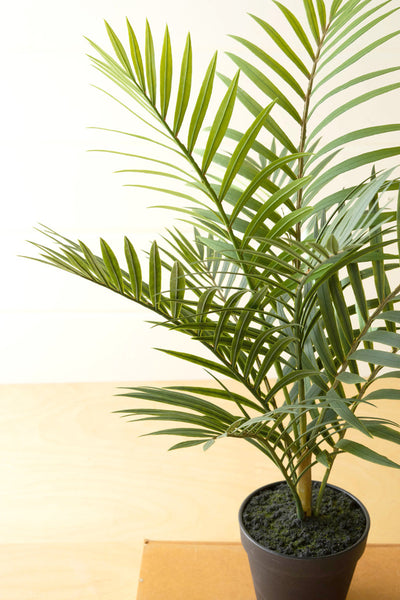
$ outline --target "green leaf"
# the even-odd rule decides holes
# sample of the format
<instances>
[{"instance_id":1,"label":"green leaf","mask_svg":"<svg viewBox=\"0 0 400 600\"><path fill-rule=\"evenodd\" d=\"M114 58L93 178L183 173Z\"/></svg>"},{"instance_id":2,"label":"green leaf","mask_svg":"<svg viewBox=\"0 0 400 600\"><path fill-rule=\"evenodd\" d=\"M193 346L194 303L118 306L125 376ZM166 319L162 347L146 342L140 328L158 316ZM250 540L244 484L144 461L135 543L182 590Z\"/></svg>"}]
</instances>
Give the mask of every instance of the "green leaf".
<instances>
[{"instance_id":1,"label":"green leaf","mask_svg":"<svg viewBox=\"0 0 400 600\"><path fill-rule=\"evenodd\" d=\"M111 67L96 58L89 56L98 71L107 76L109 80L113 82L118 86L137 103L137 105L144 109L148 113L154 116L154 108L149 102L147 98L139 87L123 70L117 63ZM93 87L97 88L103 93L112 98L132 114L138 114L114 96L98 86L94 85ZM148 123L148 125L156 130L155 126L150 124L148 120L138 115L139 120ZM163 132L162 135L168 135Z\"/></svg>"},{"instance_id":2,"label":"green leaf","mask_svg":"<svg viewBox=\"0 0 400 600\"><path fill-rule=\"evenodd\" d=\"M291 155L287 156L287 148L283 149L279 158L276 154L276 152L271 150L258 141L255 141L252 147L252 150L260 155L260 159L263 164L262 169L267 166L267 162L270 163L287 158L287 163L291 162L290 156L295 160L304 154L295 152ZM243 134L239 131L231 128L228 128L225 136L234 141L239 142ZM282 166L282 170L292 179L296 179L296 173L284 163ZM247 173L240 171L246 178L251 179L256 176L259 168L252 163L251 175L247 178ZM269 114L266 119L265 127L269 132L269 125L271 121L271 115ZM279 188L275 184L271 184L271 188L266 188L270 191L275 191ZM256 118L259 114L259 112L253 110L253 105L250 111ZM254 103L254 107L259 107L261 113L263 109L258 103ZM238 97L240 93L240 89L238 87ZM250 173L250 164L249 167L249 175ZM308 153L304 153L305 157Z\"/></svg>"},{"instance_id":3,"label":"green leaf","mask_svg":"<svg viewBox=\"0 0 400 600\"><path fill-rule=\"evenodd\" d=\"M301 124L302 120L301 116L292 104L288 100L286 95L277 87L258 69L252 64L233 54L228 52L227 54L231 59L248 78L264 93L271 99L277 102L297 123Z\"/></svg>"},{"instance_id":4,"label":"green leaf","mask_svg":"<svg viewBox=\"0 0 400 600\"><path fill-rule=\"evenodd\" d=\"M314 59L315 55L311 44L301 24L293 13L286 7L278 1L274 0L274 3L278 6L285 16L292 27L293 30L304 47L312 59Z\"/></svg>"},{"instance_id":5,"label":"green leaf","mask_svg":"<svg viewBox=\"0 0 400 600\"><path fill-rule=\"evenodd\" d=\"M330 19L331 23L326 39L329 40L334 37L343 30L347 24L353 23L356 16L362 13L363 10L372 0L345 0L344 5L338 10L337 14L333 15L331 10ZM335 5L336 0L334 0Z\"/></svg>"},{"instance_id":6,"label":"green leaf","mask_svg":"<svg viewBox=\"0 0 400 600\"><path fill-rule=\"evenodd\" d=\"M295 77L294 77L283 67L281 63L277 61L253 43L245 39L238 36L231 35L231 37L244 46L249 50L259 59L272 70L284 81L304 100L305 98L305 93L299 84ZM235 55L230 55L231 59ZM282 93L278 91L281 97Z\"/></svg>"},{"instance_id":7,"label":"green leaf","mask_svg":"<svg viewBox=\"0 0 400 600\"><path fill-rule=\"evenodd\" d=\"M49 248L47 248L37 243L31 242L35 247L42 251L41 255L45 260L34 258L33 260L54 266L86 278L92 280L96 281L91 271L89 266L80 255L64 250L64 254L59 253ZM108 278L105 278L105 285L109 286Z\"/></svg>"},{"instance_id":8,"label":"green leaf","mask_svg":"<svg viewBox=\"0 0 400 600\"><path fill-rule=\"evenodd\" d=\"M187 145L189 153L191 153L194 147L203 123L211 97L216 68L217 53L215 53L208 67L198 95L196 103L193 111L189 128Z\"/></svg>"},{"instance_id":9,"label":"green leaf","mask_svg":"<svg viewBox=\"0 0 400 600\"><path fill-rule=\"evenodd\" d=\"M363 419L363 422L371 434L375 437L389 441L393 443L400 444L400 432L394 429L393 429L382 423L371 420Z\"/></svg>"},{"instance_id":10,"label":"green leaf","mask_svg":"<svg viewBox=\"0 0 400 600\"><path fill-rule=\"evenodd\" d=\"M184 391L202 396L214 397L228 401L232 401L238 405L243 405L259 412L265 409L246 397L226 389L219 389L200 386L168 386L168 389L174 389L180 391Z\"/></svg>"},{"instance_id":11,"label":"green leaf","mask_svg":"<svg viewBox=\"0 0 400 600\"><path fill-rule=\"evenodd\" d=\"M351 319L348 309L348 304L345 299L338 275L334 274L328 281L330 296L335 307L337 316L346 341L348 345L345 349L347 352L351 345L354 337Z\"/></svg>"},{"instance_id":12,"label":"green leaf","mask_svg":"<svg viewBox=\"0 0 400 600\"><path fill-rule=\"evenodd\" d=\"M385 373L381 374L374 379L376 380L391 378L400 378L400 371L392 371Z\"/></svg>"},{"instance_id":13,"label":"green leaf","mask_svg":"<svg viewBox=\"0 0 400 600\"><path fill-rule=\"evenodd\" d=\"M378 389L365 396L364 400L368 401L375 400L384 400L382 399L391 400L400 400L400 390L396 389Z\"/></svg>"},{"instance_id":14,"label":"green leaf","mask_svg":"<svg viewBox=\"0 0 400 600\"><path fill-rule=\"evenodd\" d=\"M342 51L346 51L350 47L353 42L358 41L365 33L369 33L373 28L386 18L399 9L397 8L380 15L372 21L368 21L367 22L368 17L378 12L380 8L389 3L386 1L364 13L363 13L356 19L349 24L345 29L341 29L340 33L333 42L325 46L324 53L328 52L340 41L344 39L345 41L337 49L333 51L325 61L321 61L320 68L323 68L325 64L326 64L339 55ZM365 25L358 29L358 25L365 21L367 21ZM350 37L345 37L350 33L351 33Z\"/></svg>"},{"instance_id":15,"label":"green leaf","mask_svg":"<svg viewBox=\"0 0 400 600\"><path fill-rule=\"evenodd\" d=\"M106 62L101 64L110 69L110 73L115 73L122 74L126 75L118 62L114 60L111 56L90 39L89 38L85 38L89 43L100 55ZM90 56L91 59L95 61L97 60Z\"/></svg>"},{"instance_id":16,"label":"green leaf","mask_svg":"<svg viewBox=\"0 0 400 600\"><path fill-rule=\"evenodd\" d=\"M277 45L282 51L299 69L307 78L311 75L308 70L304 64L298 56L287 43L277 31L268 23L256 16L251 14L250 16L258 23Z\"/></svg>"},{"instance_id":17,"label":"green leaf","mask_svg":"<svg viewBox=\"0 0 400 600\"><path fill-rule=\"evenodd\" d=\"M235 378L232 371L228 368L221 364L202 357L186 353L158 348L158 350L167 354L186 361L196 364L206 369L217 372L231 378Z\"/></svg>"},{"instance_id":18,"label":"green leaf","mask_svg":"<svg viewBox=\"0 0 400 600\"><path fill-rule=\"evenodd\" d=\"M171 169L176 170L181 173L187 175L186 171L175 164L155 158L153 155L149 156L135 154L129 153L110 150L94 150L100 152L106 152L119 155L133 158L137 158L146 161L148 161L165 166ZM153 140L153 144L154 143L164 148L167 146L159 143ZM165 172L159 170L160 173Z\"/></svg>"},{"instance_id":19,"label":"green leaf","mask_svg":"<svg viewBox=\"0 0 400 600\"><path fill-rule=\"evenodd\" d=\"M296 145L290 140L288 136L273 118L269 116L264 127L269 131L273 137L292 153L296 153L297 151ZM263 108L256 100L242 89L238 86L237 97L238 99L249 111L255 117L260 113ZM229 85L230 79L221 74L218 74L219 78L227 85Z\"/></svg>"},{"instance_id":20,"label":"green leaf","mask_svg":"<svg viewBox=\"0 0 400 600\"><path fill-rule=\"evenodd\" d=\"M170 99L172 82L172 55L170 37L168 27L166 27L165 32L160 65L160 101L161 115L164 119L167 113Z\"/></svg>"},{"instance_id":21,"label":"green leaf","mask_svg":"<svg viewBox=\"0 0 400 600\"><path fill-rule=\"evenodd\" d=\"M376 228L381 211L375 210L376 198L376 194L387 185L387 180L388 172L384 172L378 177L372 178L370 182L364 186L360 186L361 191L355 193L338 207L336 212L332 217L323 232L325 238L329 233L334 235L338 241L340 248L344 248L355 242L354 232L360 230L366 232L368 226L372 234L372 228ZM371 238L371 247L378 247L382 242L381 238L377 239ZM371 208L371 201L374 203Z\"/></svg>"},{"instance_id":22,"label":"green leaf","mask_svg":"<svg viewBox=\"0 0 400 600\"><path fill-rule=\"evenodd\" d=\"M327 170L308 187L307 194L307 198L309 197L313 198L324 186L331 182L334 178L347 172L368 164L376 163L377 161L400 155L400 146L396 147L385 148L360 154L358 154L347 159Z\"/></svg>"},{"instance_id":23,"label":"green leaf","mask_svg":"<svg viewBox=\"0 0 400 600\"><path fill-rule=\"evenodd\" d=\"M133 294L136 299L139 300L141 299L142 289L142 275L140 263L135 250L132 244L129 239L125 236L124 241L125 256L127 263L131 284Z\"/></svg>"},{"instance_id":24,"label":"green leaf","mask_svg":"<svg viewBox=\"0 0 400 600\"><path fill-rule=\"evenodd\" d=\"M336 447L344 451L354 455L362 459L379 465L384 466L400 469L400 465L391 460L384 456L359 443L350 440L342 439L337 442Z\"/></svg>"},{"instance_id":25,"label":"green leaf","mask_svg":"<svg viewBox=\"0 0 400 600\"><path fill-rule=\"evenodd\" d=\"M283 217L273 226L268 235L271 240L275 238L279 239L279 237L286 233L296 224L307 219L314 211L314 208L311 206L304 206ZM265 241L268 243L268 240Z\"/></svg>"},{"instance_id":26,"label":"green leaf","mask_svg":"<svg viewBox=\"0 0 400 600\"><path fill-rule=\"evenodd\" d=\"M153 39L151 31L150 26L147 20L146 21L145 48L145 56L146 74L147 84L149 92L150 101L155 107L156 99L156 70L155 63L154 46Z\"/></svg>"},{"instance_id":27,"label":"green leaf","mask_svg":"<svg viewBox=\"0 0 400 600\"><path fill-rule=\"evenodd\" d=\"M358 360L370 363L376 365L378 365L396 369L400 369L400 356L395 355L395 354L379 350L365 349L357 350L349 356L349 359L354 360Z\"/></svg>"},{"instance_id":28,"label":"green leaf","mask_svg":"<svg viewBox=\"0 0 400 600\"><path fill-rule=\"evenodd\" d=\"M278 339L275 343L271 345L256 375L254 383L254 388L257 389L260 387L264 379L267 375L269 371L276 361L280 359L282 353L289 345L291 343L297 339L293 337L285 337L278 338Z\"/></svg>"},{"instance_id":29,"label":"green leaf","mask_svg":"<svg viewBox=\"0 0 400 600\"><path fill-rule=\"evenodd\" d=\"M215 443L215 439L210 439L204 444L203 449L205 451L207 450Z\"/></svg>"},{"instance_id":30,"label":"green leaf","mask_svg":"<svg viewBox=\"0 0 400 600\"><path fill-rule=\"evenodd\" d=\"M175 234L175 232L168 230L168 232L173 239L175 243L174 245L170 240L169 242L175 250L177 250L180 254L186 261L190 265L195 269L201 271L201 266L202 265L198 264L199 256L196 251L194 247L184 235L177 229Z\"/></svg>"},{"instance_id":31,"label":"green leaf","mask_svg":"<svg viewBox=\"0 0 400 600\"><path fill-rule=\"evenodd\" d=\"M122 274L116 257L112 250L105 240L100 239L101 250L104 262L105 265L113 283L120 292L124 294L124 284Z\"/></svg>"},{"instance_id":32,"label":"green leaf","mask_svg":"<svg viewBox=\"0 0 400 600\"><path fill-rule=\"evenodd\" d=\"M400 349L400 334L388 331L383 331L377 330L379 331L370 332L366 333L362 338L363 341L369 341L387 345L396 348ZM384 312L382 316L383 318Z\"/></svg>"},{"instance_id":33,"label":"green leaf","mask_svg":"<svg viewBox=\"0 0 400 600\"><path fill-rule=\"evenodd\" d=\"M330 347L328 343L327 337L323 331L321 323L317 322L312 331L311 336L312 342L315 348L325 370L325 371L331 382L335 380L337 370L331 353Z\"/></svg>"},{"instance_id":34,"label":"green leaf","mask_svg":"<svg viewBox=\"0 0 400 600\"><path fill-rule=\"evenodd\" d=\"M362 326L366 323L368 319L368 309L363 282L361 277L360 270L357 264L352 263L347 266L347 269L350 282L361 317L363 320Z\"/></svg>"},{"instance_id":35,"label":"green leaf","mask_svg":"<svg viewBox=\"0 0 400 600\"><path fill-rule=\"evenodd\" d=\"M235 177L239 171L251 148L259 132L263 125L265 120L275 103L273 101L261 112L242 137L236 147L228 164L219 192L219 200L222 200L227 193Z\"/></svg>"},{"instance_id":36,"label":"green leaf","mask_svg":"<svg viewBox=\"0 0 400 600\"><path fill-rule=\"evenodd\" d=\"M340 7L343 2L343 0L333 0L331 7L330 14L330 19L332 19L337 13Z\"/></svg>"},{"instance_id":37,"label":"green leaf","mask_svg":"<svg viewBox=\"0 0 400 600\"><path fill-rule=\"evenodd\" d=\"M140 50L135 33L128 19L126 19L127 23L131 55L133 65L139 82L142 89L144 93L146 90L145 76L144 71L142 58Z\"/></svg>"},{"instance_id":38,"label":"green leaf","mask_svg":"<svg viewBox=\"0 0 400 600\"><path fill-rule=\"evenodd\" d=\"M323 323L327 333L327 337L335 354L342 363L346 359L345 354L337 325L337 318L334 310L332 304L328 286L326 283L318 288L317 292L319 305L323 319Z\"/></svg>"},{"instance_id":39,"label":"green leaf","mask_svg":"<svg viewBox=\"0 0 400 600\"><path fill-rule=\"evenodd\" d=\"M231 295L227 300L223 308L220 312L220 316L215 330L213 344L215 350L217 349L221 339L221 337L225 330L226 325L230 318L235 312L235 308L237 304L240 300L244 294L246 290L239 290Z\"/></svg>"},{"instance_id":40,"label":"green leaf","mask_svg":"<svg viewBox=\"0 0 400 600\"><path fill-rule=\"evenodd\" d=\"M314 6L312 0L302 0L306 11L307 18L311 31L316 42L319 43L319 38L320 38L317 18Z\"/></svg>"},{"instance_id":41,"label":"green leaf","mask_svg":"<svg viewBox=\"0 0 400 600\"><path fill-rule=\"evenodd\" d=\"M174 319L178 318L180 314L182 306L182 302L184 298L185 290L185 278L184 271L183 267L180 262L176 260L173 265L171 272L170 281L171 312Z\"/></svg>"},{"instance_id":42,"label":"green leaf","mask_svg":"<svg viewBox=\"0 0 400 600\"><path fill-rule=\"evenodd\" d=\"M326 93L322 98L315 103L309 113L309 120L315 112L317 108L327 100L332 100L333 96L354 86L363 83L372 79L392 73L397 72L400 68L399 66L395 66L366 73L363 73L362 75L347 81ZM343 143L339 140L354 139L359 139L362 137L367 137L369 135L369 130L377 129L377 133L383 132L386 127L393 127L397 129L399 128L399 124L390 124L386 125L380 125L373 127L362 129L354 132L352 131L329 143L321 150L317 154L317 156L323 152L341 145Z\"/></svg>"},{"instance_id":43,"label":"green leaf","mask_svg":"<svg viewBox=\"0 0 400 600\"><path fill-rule=\"evenodd\" d=\"M131 416L135 417L130 421L155 421L176 422L199 426L203 428L208 428L220 434L224 433L227 424L235 420L235 417L232 415L228 422L212 415L206 411L200 411L200 414L193 412L187 412L175 410L155 409L131 409L123 411L114 411L126 414L121 415L127 417ZM161 398L157 397L152 398L151 396L136 393L130 394L122 394L122 395L151 400L168 404L176 404L180 406L182 402L172 403L164 397Z\"/></svg>"},{"instance_id":44,"label":"green leaf","mask_svg":"<svg viewBox=\"0 0 400 600\"><path fill-rule=\"evenodd\" d=\"M204 440L188 440L190 441L186 441L180 442L174 445L169 448L169 451L191 447L205 443L204 442Z\"/></svg>"},{"instance_id":45,"label":"green leaf","mask_svg":"<svg viewBox=\"0 0 400 600\"><path fill-rule=\"evenodd\" d=\"M197 317L197 321L201 323L206 321L211 307L212 305L213 299L217 291L217 287L210 287L203 292L200 297L198 303L196 311Z\"/></svg>"},{"instance_id":46,"label":"green leaf","mask_svg":"<svg viewBox=\"0 0 400 600\"><path fill-rule=\"evenodd\" d=\"M190 34L188 34L182 60L179 85L177 95L175 111L173 131L175 135L177 135L181 127L187 108L189 100L192 80L192 51Z\"/></svg>"},{"instance_id":47,"label":"green leaf","mask_svg":"<svg viewBox=\"0 0 400 600\"><path fill-rule=\"evenodd\" d=\"M308 176L294 181L285 186L284 188L280 189L269 198L260 208L249 224L245 232L243 240L243 245L247 244L259 227L263 223L269 218L274 211L278 208L297 191L305 186L306 182L310 181Z\"/></svg>"},{"instance_id":48,"label":"green leaf","mask_svg":"<svg viewBox=\"0 0 400 600\"><path fill-rule=\"evenodd\" d=\"M321 451L322 450L318 447L317 446L314 450L315 455L318 462L328 469L330 469L332 461L331 461L329 453L325 450Z\"/></svg>"},{"instance_id":49,"label":"green leaf","mask_svg":"<svg viewBox=\"0 0 400 600\"><path fill-rule=\"evenodd\" d=\"M386 312L380 314L376 319L383 319L386 321L390 321L398 323L400 323L400 311L390 310L392 311L384 311Z\"/></svg>"},{"instance_id":50,"label":"green leaf","mask_svg":"<svg viewBox=\"0 0 400 600\"><path fill-rule=\"evenodd\" d=\"M159 307L161 299L161 262L159 254L158 246L156 241L154 241L151 247L149 261L149 286L150 298L155 308Z\"/></svg>"},{"instance_id":51,"label":"green leaf","mask_svg":"<svg viewBox=\"0 0 400 600\"><path fill-rule=\"evenodd\" d=\"M364 12L364 8L371 4L371 0L347 0L333 20L331 17L332 22L326 37L327 42L338 37L339 37L339 42L342 38L341 33L345 35L361 22L371 15L371 11ZM373 13L392 0L385 0L384 2L377 5L374 3Z\"/></svg>"},{"instance_id":52,"label":"green leaf","mask_svg":"<svg viewBox=\"0 0 400 600\"><path fill-rule=\"evenodd\" d=\"M231 224L233 224L236 219L241 212L241 211L252 207L248 204L252 199L254 194L259 187L263 187L273 173L288 163L307 155L304 153L299 153L276 159L266 166L253 178L251 182L243 192L235 203L231 216Z\"/></svg>"},{"instance_id":53,"label":"green leaf","mask_svg":"<svg viewBox=\"0 0 400 600\"><path fill-rule=\"evenodd\" d=\"M191 185L195 182L192 180L185 177L181 177L172 173L154 170L138 169L123 169L115 171L115 173L138 173L146 175L154 175L171 179ZM129 183L125 185L130 185Z\"/></svg>"},{"instance_id":54,"label":"green leaf","mask_svg":"<svg viewBox=\"0 0 400 600\"><path fill-rule=\"evenodd\" d=\"M219 146L223 139L229 124L235 102L239 76L239 71L233 79L220 105L210 130L205 150L203 155L202 168L203 173L206 172Z\"/></svg>"},{"instance_id":55,"label":"green leaf","mask_svg":"<svg viewBox=\"0 0 400 600\"><path fill-rule=\"evenodd\" d=\"M329 125L337 118L349 110L362 104L372 99L381 95L384 95L399 88L400 86L400 82L396 82L369 91L347 102L342 104L331 112L323 119L317 125L308 136L308 143L321 131L323 130L325 126Z\"/></svg>"},{"instance_id":56,"label":"green leaf","mask_svg":"<svg viewBox=\"0 0 400 600\"><path fill-rule=\"evenodd\" d=\"M366 379L356 374L348 372L343 372L338 375L337 375L336 379L337 379L341 382L348 384L365 383Z\"/></svg>"},{"instance_id":57,"label":"green leaf","mask_svg":"<svg viewBox=\"0 0 400 600\"><path fill-rule=\"evenodd\" d=\"M349 425L353 428L361 432L369 437L373 437L372 436L366 427L355 415L349 408L346 402L341 398L335 392L331 390L328 394L326 399L331 409Z\"/></svg>"},{"instance_id":58,"label":"green leaf","mask_svg":"<svg viewBox=\"0 0 400 600\"><path fill-rule=\"evenodd\" d=\"M235 417L226 410L213 403L193 395L166 388L160 388L149 386L138 386L140 387L128 388L129 392L125 392L120 396L129 397L167 404L195 411L215 421L209 421L210 425L214 425L223 430L225 425L235 422ZM178 413L178 421L180 416L194 417L198 418L198 415L187 413ZM135 414L139 409L117 411L117 412L130 413ZM168 411L167 417L171 416L174 417L175 411ZM151 409L145 409L142 411L150 414ZM163 417L164 421L170 419ZM207 425L205 420L203 424ZM202 422L198 421L199 425Z\"/></svg>"},{"instance_id":59,"label":"green leaf","mask_svg":"<svg viewBox=\"0 0 400 600\"><path fill-rule=\"evenodd\" d=\"M400 34L400 30L397 30L386 35L380 38L369 45L365 47L360 51L351 55L350 58L340 63L340 65L334 69L326 76L316 85L313 91L315 93L317 89L328 82L332 78L361 59L376 48L385 43Z\"/></svg>"},{"instance_id":60,"label":"green leaf","mask_svg":"<svg viewBox=\"0 0 400 600\"><path fill-rule=\"evenodd\" d=\"M137 184L126 184L126 187L131 187L143 189L151 190L164 193L176 197L191 201L192 202L196 202L195 198L191 195L180 192L174 189L164 188L153 186Z\"/></svg>"},{"instance_id":61,"label":"green leaf","mask_svg":"<svg viewBox=\"0 0 400 600\"><path fill-rule=\"evenodd\" d=\"M246 361L244 371L243 373L246 380L249 376L252 368L258 356L264 348L268 340L273 337L274 333L276 333L288 327L288 325L283 325L281 326L273 327L261 332L256 338L252 345Z\"/></svg>"},{"instance_id":62,"label":"green leaf","mask_svg":"<svg viewBox=\"0 0 400 600\"><path fill-rule=\"evenodd\" d=\"M235 365L242 345L247 334L247 330L249 325L254 318L256 309L258 309L265 298L265 290L262 288L254 293L245 307L241 311L239 318L236 325L233 339L231 344L230 359L232 365Z\"/></svg>"},{"instance_id":63,"label":"green leaf","mask_svg":"<svg viewBox=\"0 0 400 600\"><path fill-rule=\"evenodd\" d=\"M319 374L317 371L305 369L301 369L290 372L285 375L283 375L271 389L266 396L265 401L267 403L281 390L287 386L295 382L303 380L306 378L314 376Z\"/></svg>"},{"instance_id":64,"label":"green leaf","mask_svg":"<svg viewBox=\"0 0 400 600\"><path fill-rule=\"evenodd\" d=\"M90 267L93 271L103 283L108 284L106 275L104 271L104 268L100 261L82 241L78 241L87 262Z\"/></svg>"},{"instance_id":65,"label":"green leaf","mask_svg":"<svg viewBox=\"0 0 400 600\"><path fill-rule=\"evenodd\" d=\"M172 428L166 429L144 434L140 437L145 437L157 435L169 435L187 437L207 438L211 435L215 435L215 431L205 429L191 428Z\"/></svg>"},{"instance_id":66,"label":"green leaf","mask_svg":"<svg viewBox=\"0 0 400 600\"><path fill-rule=\"evenodd\" d=\"M135 78L127 55L122 44L117 36L106 20L105 23L108 35L113 46L115 52L119 60L124 68L133 80L135 81Z\"/></svg>"},{"instance_id":67,"label":"green leaf","mask_svg":"<svg viewBox=\"0 0 400 600\"><path fill-rule=\"evenodd\" d=\"M317 6L320 23L321 25L321 29L324 30L326 26L326 9L325 5L324 0L317 0Z\"/></svg>"}]
</instances>

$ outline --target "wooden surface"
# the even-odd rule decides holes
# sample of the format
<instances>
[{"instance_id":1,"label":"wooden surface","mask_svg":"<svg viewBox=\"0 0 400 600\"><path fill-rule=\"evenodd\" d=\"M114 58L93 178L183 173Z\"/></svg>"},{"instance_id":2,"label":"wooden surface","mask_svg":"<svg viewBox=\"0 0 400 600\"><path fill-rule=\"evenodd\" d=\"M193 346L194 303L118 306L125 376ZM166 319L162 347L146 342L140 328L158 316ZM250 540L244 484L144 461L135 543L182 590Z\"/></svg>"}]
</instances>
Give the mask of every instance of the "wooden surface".
<instances>
[{"instance_id":1,"label":"wooden surface","mask_svg":"<svg viewBox=\"0 0 400 600\"><path fill-rule=\"evenodd\" d=\"M111 411L129 407L131 401L116 396L118 384L111 383L81 384L2 385L0 391L0 600L132 600L135 596L144 539L189 540L230 542L238 540L237 511L242 499L255 488L278 478L280 474L254 448L240 440L222 440L206 452L197 448L167 453L172 438L138 436L151 430L151 425L126 423ZM332 482L350 490L367 505L372 519L370 543L400 543L399 501L400 495L400 471L382 468L350 457L339 457ZM400 421L400 406L393 401L379 401L380 416ZM374 442L372 447L399 461L399 449L386 442ZM386 387L400 384L386 380Z\"/></svg>"},{"instance_id":2,"label":"wooden surface","mask_svg":"<svg viewBox=\"0 0 400 600\"><path fill-rule=\"evenodd\" d=\"M138 589L137 600L220 600L224 599L235 600L256 600L246 554L239 543L200 543L149 541L144 546ZM364 554L358 562L348 595L347 600L398 600L400 596L400 545L368 545Z\"/></svg>"}]
</instances>

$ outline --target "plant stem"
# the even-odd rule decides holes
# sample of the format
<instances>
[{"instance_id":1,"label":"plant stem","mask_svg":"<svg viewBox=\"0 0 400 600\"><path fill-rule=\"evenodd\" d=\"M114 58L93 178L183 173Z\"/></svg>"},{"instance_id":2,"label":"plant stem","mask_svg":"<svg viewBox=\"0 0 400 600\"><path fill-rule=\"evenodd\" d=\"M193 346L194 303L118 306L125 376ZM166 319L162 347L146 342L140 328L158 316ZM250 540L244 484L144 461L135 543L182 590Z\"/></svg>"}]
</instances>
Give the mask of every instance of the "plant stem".
<instances>
[{"instance_id":1,"label":"plant stem","mask_svg":"<svg viewBox=\"0 0 400 600\"><path fill-rule=\"evenodd\" d=\"M333 460L331 464L325 471L324 476L321 482L320 488L318 494L317 500L315 505L314 512L315 516L318 516L320 511L322 501L325 488L332 468Z\"/></svg>"},{"instance_id":2,"label":"plant stem","mask_svg":"<svg viewBox=\"0 0 400 600\"><path fill-rule=\"evenodd\" d=\"M307 416L305 412L300 419L300 440L302 451L300 462L298 468L298 476L297 491L301 500L303 511L305 517L310 517L312 513L312 471L310 467L311 461L311 454L308 450L307 445ZM314 81L319 59L323 45L325 37L329 29L330 22L326 27L322 34L318 44L309 78L308 86L305 98L302 119L299 148L299 152L304 152L307 138L307 124ZM304 402L305 396L305 383L301 379L299 386L298 402L300 406ZM303 177L305 168L304 161L304 157L299 158L299 164L297 176L299 178ZM302 207L303 189L301 188L297 194L296 210ZM301 242L301 223L297 222L295 230L295 238L297 242ZM298 347L298 369L302 369L302 345L300 340ZM300 269L300 260L298 260L296 266Z\"/></svg>"},{"instance_id":3,"label":"plant stem","mask_svg":"<svg viewBox=\"0 0 400 600\"><path fill-rule=\"evenodd\" d=\"M278 468L284 477L289 488L292 494L296 507L296 511L299 519L303 520L305 515L302 503L297 487L293 483L290 476L288 474L283 463L279 458L273 448L271 449L268 441L264 438L257 438L257 435L254 441L262 446L264 449L263 451L267 454ZM247 441L251 441L250 439Z\"/></svg>"},{"instance_id":4,"label":"plant stem","mask_svg":"<svg viewBox=\"0 0 400 600\"><path fill-rule=\"evenodd\" d=\"M308 86L305 98L302 119L299 148L298 152L304 152L305 150L307 138L307 124L311 98L315 75L324 41L330 25L328 24L319 41L315 56L313 60L313 65L310 73ZM299 162L298 179L304 176L304 157L299 157ZM296 207L297 209L301 208L302 203L303 189L301 188L297 194L297 200ZM296 225L296 239L300 241L301 233L301 222Z\"/></svg>"},{"instance_id":5,"label":"plant stem","mask_svg":"<svg viewBox=\"0 0 400 600\"><path fill-rule=\"evenodd\" d=\"M297 492L299 495L305 517L310 517L312 513L312 475L310 466L311 462L311 454L308 450L307 445L307 419L305 411L301 416L300 421L300 440L302 451L297 475L299 480L297 484ZM305 392L304 386L305 388L304 380L299 380L299 406L304 402Z\"/></svg>"}]
</instances>

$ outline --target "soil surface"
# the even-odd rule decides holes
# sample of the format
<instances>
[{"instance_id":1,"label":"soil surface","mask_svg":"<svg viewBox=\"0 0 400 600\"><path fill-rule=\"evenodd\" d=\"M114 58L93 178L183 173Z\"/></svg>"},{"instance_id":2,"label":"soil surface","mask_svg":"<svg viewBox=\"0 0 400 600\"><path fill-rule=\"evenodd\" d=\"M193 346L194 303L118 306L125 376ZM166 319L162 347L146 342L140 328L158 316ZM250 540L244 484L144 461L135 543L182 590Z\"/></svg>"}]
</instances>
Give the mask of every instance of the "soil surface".
<instances>
[{"instance_id":1,"label":"soil surface","mask_svg":"<svg viewBox=\"0 0 400 600\"><path fill-rule=\"evenodd\" d=\"M298 519L292 495L286 483L281 483L272 488L266 489L253 496L246 506L243 512L243 521L245 528L251 537L262 546L279 553L296 557L319 557L334 554L344 550L358 541L365 529L366 521L363 511L350 497L338 490L327 487L325 491L319 516L313 516L304 520ZM313 482L313 501L315 502L320 486L319 482Z\"/></svg>"}]
</instances>

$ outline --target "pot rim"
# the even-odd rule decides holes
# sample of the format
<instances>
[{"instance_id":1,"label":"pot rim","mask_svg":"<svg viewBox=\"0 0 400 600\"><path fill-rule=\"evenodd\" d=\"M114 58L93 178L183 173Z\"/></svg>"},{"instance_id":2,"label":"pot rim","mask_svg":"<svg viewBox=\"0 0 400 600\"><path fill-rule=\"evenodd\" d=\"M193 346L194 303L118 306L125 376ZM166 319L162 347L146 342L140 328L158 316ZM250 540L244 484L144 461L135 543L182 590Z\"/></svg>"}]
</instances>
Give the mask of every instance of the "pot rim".
<instances>
[{"instance_id":1,"label":"pot rim","mask_svg":"<svg viewBox=\"0 0 400 600\"><path fill-rule=\"evenodd\" d=\"M289 559L295 561L305 561L330 559L333 557L338 557L349 552L365 541L368 535L370 527L370 516L364 504L355 496L346 490L338 486L328 483L327 487L340 491L355 501L362 511L366 520L365 528L363 533L357 541L343 550L335 553L323 556L307 557L299 557L280 553L270 549L260 544L249 534L244 525L242 516L245 508L250 499L256 494L266 489L283 483L287 484L287 481L276 481L260 487L249 494L243 501L239 510L239 523L241 532L249 541L260 549L276 557Z\"/></svg>"}]
</instances>

